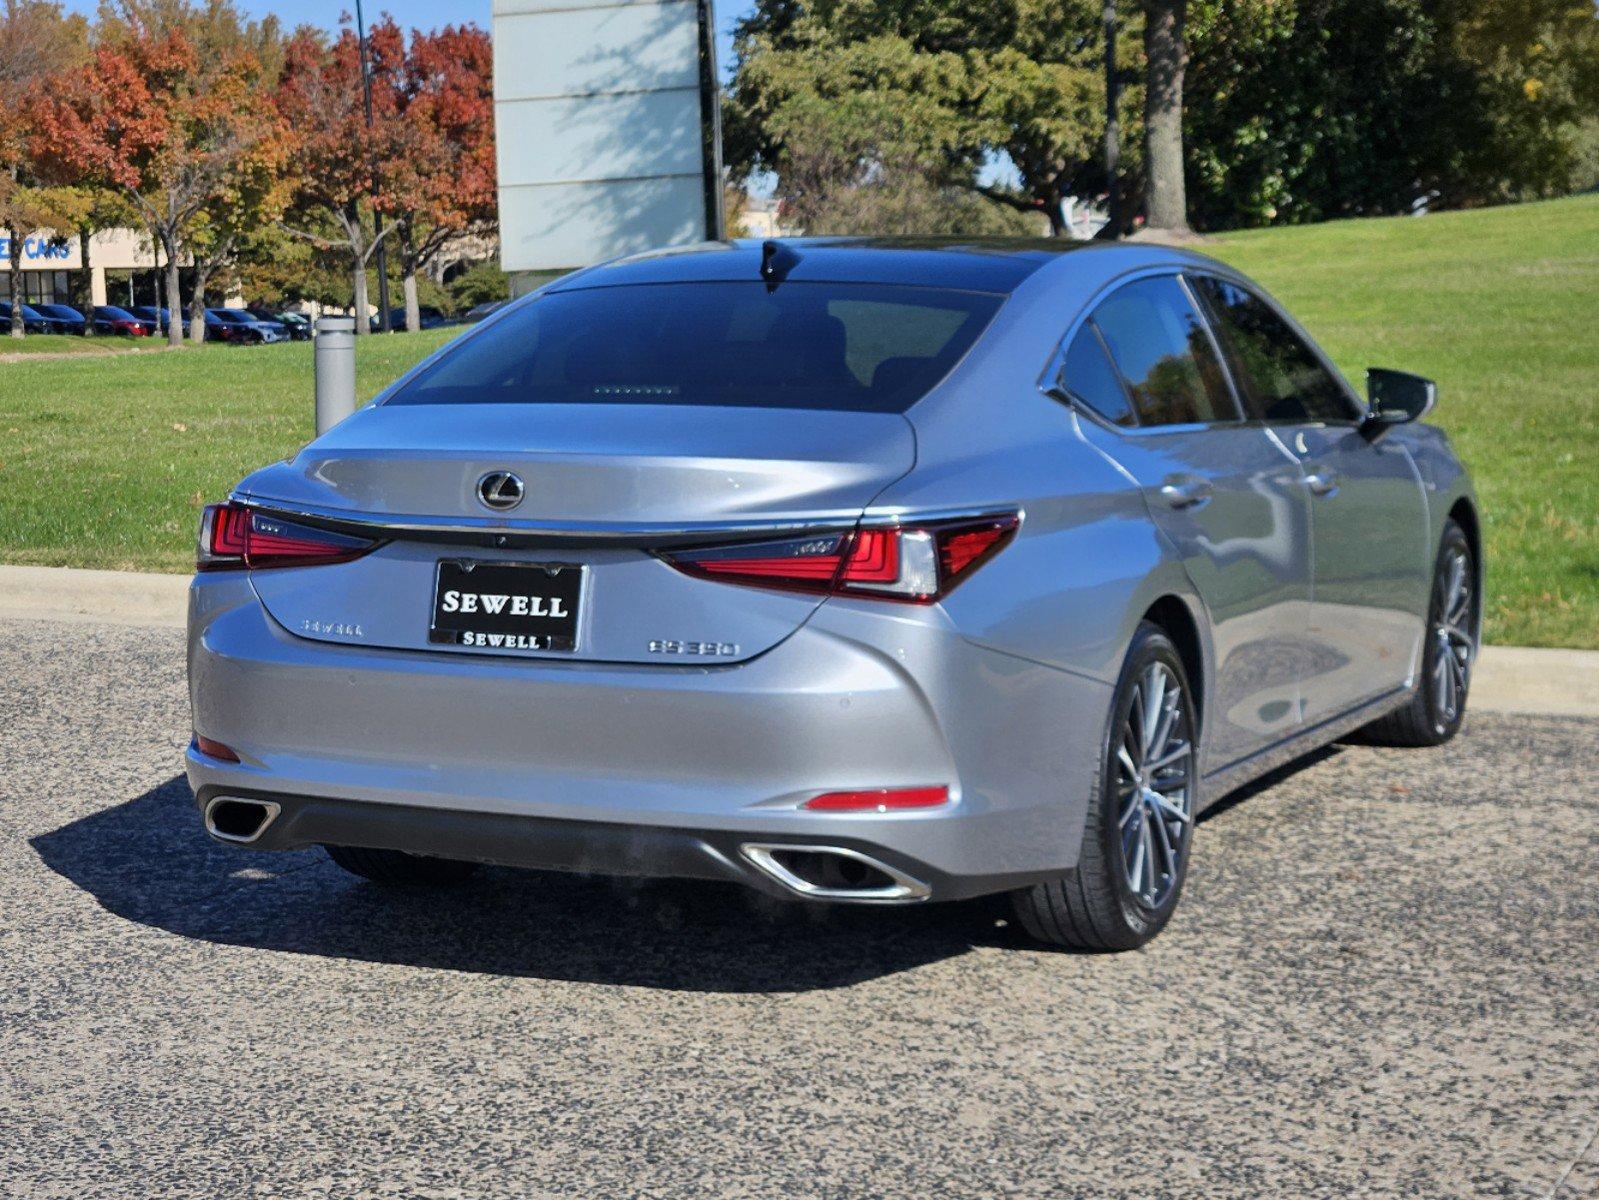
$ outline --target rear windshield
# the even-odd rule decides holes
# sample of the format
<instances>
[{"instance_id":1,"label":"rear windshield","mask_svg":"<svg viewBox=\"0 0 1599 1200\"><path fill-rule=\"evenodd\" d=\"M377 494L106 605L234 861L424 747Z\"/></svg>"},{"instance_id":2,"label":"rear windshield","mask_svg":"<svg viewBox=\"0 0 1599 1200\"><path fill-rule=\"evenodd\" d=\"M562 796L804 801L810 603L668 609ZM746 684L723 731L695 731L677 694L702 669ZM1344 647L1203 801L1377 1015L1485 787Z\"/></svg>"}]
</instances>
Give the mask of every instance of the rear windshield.
<instances>
[{"instance_id":1,"label":"rear windshield","mask_svg":"<svg viewBox=\"0 0 1599 1200\"><path fill-rule=\"evenodd\" d=\"M949 371L987 326L1004 298L990 294L866 284L782 283L772 290L759 281L628 285L545 294L460 343L389 398L391 404L564 403L672 404L900 412L915 402Z\"/></svg>"}]
</instances>

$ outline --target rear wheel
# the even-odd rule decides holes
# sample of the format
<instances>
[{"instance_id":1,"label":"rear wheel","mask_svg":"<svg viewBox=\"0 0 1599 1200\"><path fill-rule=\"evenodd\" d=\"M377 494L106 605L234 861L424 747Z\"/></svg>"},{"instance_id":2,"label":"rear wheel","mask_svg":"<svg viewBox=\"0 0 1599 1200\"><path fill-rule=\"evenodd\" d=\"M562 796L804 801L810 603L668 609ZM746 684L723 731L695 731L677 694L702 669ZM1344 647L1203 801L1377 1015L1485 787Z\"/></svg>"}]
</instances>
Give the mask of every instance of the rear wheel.
<instances>
[{"instance_id":1,"label":"rear wheel","mask_svg":"<svg viewBox=\"0 0 1599 1200\"><path fill-rule=\"evenodd\" d=\"M1420 680L1413 696L1403 707L1364 728L1362 732L1367 740L1386 745L1415 747L1440 745L1454 737L1462 724L1476 652L1477 605L1475 564L1469 540L1457 523L1450 519L1445 526L1435 570Z\"/></svg>"},{"instance_id":2,"label":"rear wheel","mask_svg":"<svg viewBox=\"0 0 1599 1200\"><path fill-rule=\"evenodd\" d=\"M1145 622L1136 634L1117 685L1099 771L1090 800L1078 866L1065 876L1012 893L1017 918L1032 937L1050 944L1097 951L1133 949L1146 943L1166 925L1177 905L1186 871L1195 807L1197 772L1197 714L1180 656L1161 628Z\"/></svg>"},{"instance_id":3,"label":"rear wheel","mask_svg":"<svg viewBox=\"0 0 1599 1200\"><path fill-rule=\"evenodd\" d=\"M349 872L381 884L395 886L447 886L463 882L478 870L475 863L426 857L395 850L325 845L324 849L332 861Z\"/></svg>"}]
</instances>

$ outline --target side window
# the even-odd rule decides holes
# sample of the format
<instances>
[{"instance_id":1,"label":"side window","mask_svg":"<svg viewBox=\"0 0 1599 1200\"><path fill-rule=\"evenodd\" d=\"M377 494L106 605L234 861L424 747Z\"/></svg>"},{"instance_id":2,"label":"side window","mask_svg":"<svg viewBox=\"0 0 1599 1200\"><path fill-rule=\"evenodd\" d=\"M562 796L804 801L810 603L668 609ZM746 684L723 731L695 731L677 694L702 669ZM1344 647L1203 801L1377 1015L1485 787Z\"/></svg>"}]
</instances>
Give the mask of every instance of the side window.
<instances>
[{"instance_id":1,"label":"side window","mask_svg":"<svg viewBox=\"0 0 1599 1200\"><path fill-rule=\"evenodd\" d=\"M1214 313L1221 340L1228 355L1247 412L1254 419L1275 422L1349 421L1357 418L1343 387L1323 366L1313 351L1262 299L1236 284L1212 277L1200 276L1190 279Z\"/></svg>"},{"instance_id":2,"label":"side window","mask_svg":"<svg viewBox=\"0 0 1599 1200\"><path fill-rule=\"evenodd\" d=\"M1092 320L1083 324L1066 352L1059 383L1076 398L1107 420L1115 424L1129 426L1135 423L1126 392L1106 351Z\"/></svg>"},{"instance_id":3,"label":"side window","mask_svg":"<svg viewBox=\"0 0 1599 1200\"><path fill-rule=\"evenodd\" d=\"M1139 424L1149 426L1238 420L1238 414L1203 323L1188 296L1174 276L1162 276L1133 281L1115 292L1096 309L1092 317L1130 392Z\"/></svg>"}]
</instances>

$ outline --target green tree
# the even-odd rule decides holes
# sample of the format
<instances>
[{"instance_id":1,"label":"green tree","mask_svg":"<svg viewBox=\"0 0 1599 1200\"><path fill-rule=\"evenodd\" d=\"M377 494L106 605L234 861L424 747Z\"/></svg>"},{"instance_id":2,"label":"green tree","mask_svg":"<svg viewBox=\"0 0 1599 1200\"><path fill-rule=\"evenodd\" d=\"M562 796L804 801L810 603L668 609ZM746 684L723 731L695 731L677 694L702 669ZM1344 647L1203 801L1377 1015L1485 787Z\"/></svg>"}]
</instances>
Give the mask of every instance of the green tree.
<instances>
[{"instance_id":1,"label":"green tree","mask_svg":"<svg viewBox=\"0 0 1599 1200\"><path fill-rule=\"evenodd\" d=\"M758 0L755 11L739 26L736 43L738 62L727 110L728 158L735 171L776 173L778 195L795 223L814 227L818 213L836 211L845 198L885 215L856 192L890 189L912 178L920 181L921 197L888 220L1016 226L971 203L976 196L1015 212L1040 214L1059 231L1062 197L1104 185L1100 153L1103 113L1097 4L1083 0L827 0L801 5L792 0ZM1001 155L1014 164L1020 181L1016 188L983 187L979 182L984 164Z\"/></svg>"}]
</instances>

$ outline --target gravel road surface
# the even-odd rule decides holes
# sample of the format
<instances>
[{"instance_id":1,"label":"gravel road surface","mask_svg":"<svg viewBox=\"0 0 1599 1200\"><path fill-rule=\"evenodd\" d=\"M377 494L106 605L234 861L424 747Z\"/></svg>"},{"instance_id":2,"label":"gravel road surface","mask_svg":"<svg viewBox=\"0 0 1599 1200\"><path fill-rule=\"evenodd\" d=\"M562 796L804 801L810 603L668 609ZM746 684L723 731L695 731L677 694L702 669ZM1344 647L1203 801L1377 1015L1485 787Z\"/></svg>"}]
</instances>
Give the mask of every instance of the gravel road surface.
<instances>
[{"instance_id":1,"label":"gravel road surface","mask_svg":"<svg viewBox=\"0 0 1599 1200\"><path fill-rule=\"evenodd\" d=\"M319 854L260 855L207 841L180 772L188 725L179 631L0 621L0 1194L27 1198L288 1196L821 1198L1599 1196L1599 720L1475 715L1454 745L1434 752L1338 746L1223 806L1202 822L1184 906L1165 935L1141 953L1101 958L1032 950L990 905L840 911L778 905L729 887L677 884L634 885L496 870L459 892L396 895L344 875Z\"/></svg>"}]
</instances>

